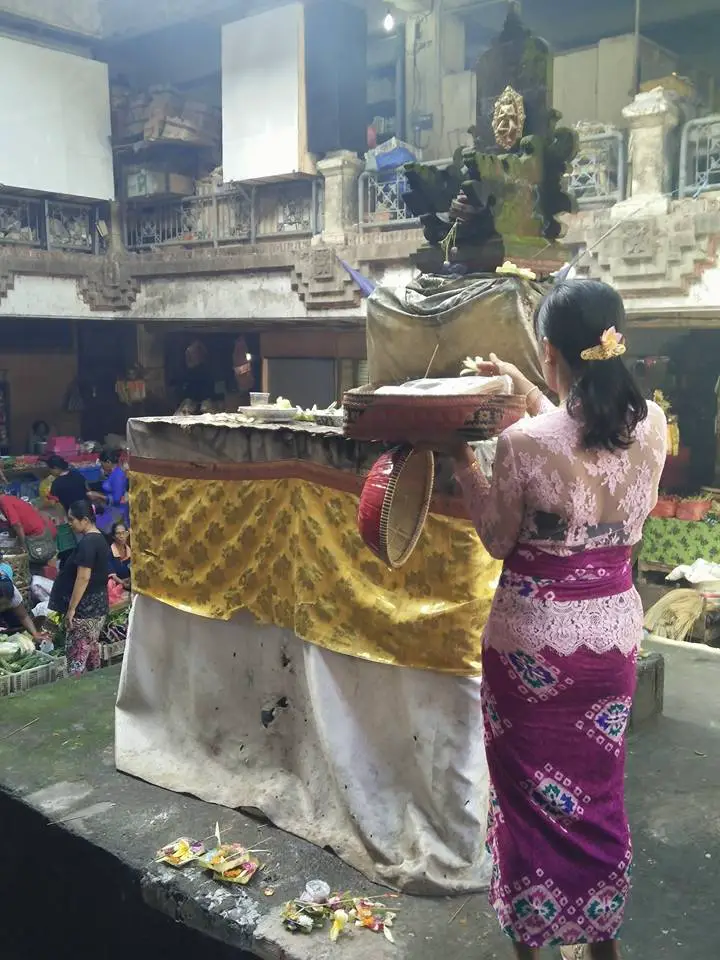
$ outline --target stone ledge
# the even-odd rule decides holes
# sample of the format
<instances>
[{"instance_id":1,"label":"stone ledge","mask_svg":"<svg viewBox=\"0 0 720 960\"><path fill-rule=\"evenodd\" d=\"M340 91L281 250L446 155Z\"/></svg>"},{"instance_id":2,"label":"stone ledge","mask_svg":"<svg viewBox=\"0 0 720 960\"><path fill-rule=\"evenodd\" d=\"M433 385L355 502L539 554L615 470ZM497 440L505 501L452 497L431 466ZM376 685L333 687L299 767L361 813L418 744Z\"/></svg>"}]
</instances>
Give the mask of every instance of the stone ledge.
<instances>
[{"instance_id":1,"label":"stone ledge","mask_svg":"<svg viewBox=\"0 0 720 960\"><path fill-rule=\"evenodd\" d=\"M308 878L322 877L334 887L373 895L378 891L331 854L233 811L159 789L116 773L113 760L113 708L119 669L111 668L77 681L65 681L13 698L0 699L0 810L5 828L4 853L14 867L0 873L0 901L4 905L3 960L96 955L108 960L157 955L189 960L211 953L218 960L256 957L275 960L498 960L511 952L481 894L468 899L399 898L395 949L377 935L363 932L333 949L322 934L295 938L284 931L278 917L284 901L298 894ZM720 769L713 759L720 749L720 730L715 722L720 652L692 645L685 651L647 641L647 650L662 649L667 666L666 717L631 734L628 744L627 798L636 847L635 891L624 940L626 960L673 960L680 956L714 960L720 922L713 900L720 847L717 831L717 810L720 806ZM194 869L178 873L150 863L155 848L177 836L211 834L218 820L224 835L269 849L267 872L247 889L221 896L216 885ZM154 917L176 922L155 928L156 953L138 951L140 923ZM50 876L27 863L27 852L41 849L53 868ZM45 926L53 951L31 950L28 939ZM82 951L57 951L77 934L95 945ZM118 941L117 953L100 937L106 923ZM185 952L176 945L180 932L194 947ZM677 889L695 889L694 897L678 897ZM262 895L266 884L276 889L273 898ZM43 924L38 924L38 903L42 904ZM57 929L63 929L63 944L58 944Z\"/></svg>"}]
</instances>

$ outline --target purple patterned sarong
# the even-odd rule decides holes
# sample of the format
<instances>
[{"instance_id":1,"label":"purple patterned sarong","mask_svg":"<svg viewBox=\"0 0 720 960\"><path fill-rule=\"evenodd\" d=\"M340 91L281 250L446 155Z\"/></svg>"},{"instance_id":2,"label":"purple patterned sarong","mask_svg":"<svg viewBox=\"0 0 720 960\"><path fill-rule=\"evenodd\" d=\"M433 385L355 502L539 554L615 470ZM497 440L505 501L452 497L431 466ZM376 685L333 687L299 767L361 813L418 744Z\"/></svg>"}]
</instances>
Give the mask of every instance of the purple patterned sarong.
<instances>
[{"instance_id":1,"label":"purple patterned sarong","mask_svg":"<svg viewBox=\"0 0 720 960\"><path fill-rule=\"evenodd\" d=\"M488 843L494 862L490 898L504 931L515 941L533 947L602 942L615 938L622 923L632 857L630 836L624 803L625 736L636 680L636 657L614 649L599 654L583 646L566 656L535 643L531 650L498 650L486 645L483 656L483 709L491 791ZM617 595L632 588L629 549L622 547L588 551L565 558L552 556L524 544L505 562L516 590L526 579L531 600L565 602Z\"/></svg>"}]
</instances>

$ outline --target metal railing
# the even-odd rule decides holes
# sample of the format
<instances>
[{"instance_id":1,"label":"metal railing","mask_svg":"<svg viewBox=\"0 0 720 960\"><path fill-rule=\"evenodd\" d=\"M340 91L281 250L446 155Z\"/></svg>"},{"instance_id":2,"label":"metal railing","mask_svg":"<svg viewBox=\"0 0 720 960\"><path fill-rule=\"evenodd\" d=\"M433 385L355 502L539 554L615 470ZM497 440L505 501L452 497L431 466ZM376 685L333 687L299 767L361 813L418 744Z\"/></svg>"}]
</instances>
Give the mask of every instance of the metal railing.
<instances>
[{"instance_id":1,"label":"metal railing","mask_svg":"<svg viewBox=\"0 0 720 960\"><path fill-rule=\"evenodd\" d=\"M97 227L98 222L102 219L100 207L92 204L12 195L0 193L0 245L95 254L99 252L101 242Z\"/></svg>"},{"instance_id":2,"label":"metal railing","mask_svg":"<svg viewBox=\"0 0 720 960\"><path fill-rule=\"evenodd\" d=\"M408 189L403 166L389 171L366 171L360 175L358 186L359 190L358 197L359 227L361 231L368 228L377 228L396 227L400 225L417 225L419 221L408 209L402 196Z\"/></svg>"},{"instance_id":3,"label":"metal railing","mask_svg":"<svg viewBox=\"0 0 720 960\"><path fill-rule=\"evenodd\" d=\"M580 208L596 206L610 206L625 199L626 171L627 164L625 138L621 131L609 131L601 133L580 134L578 151L572 162L566 180L565 187L570 194L574 196Z\"/></svg>"},{"instance_id":4,"label":"metal railing","mask_svg":"<svg viewBox=\"0 0 720 960\"><path fill-rule=\"evenodd\" d=\"M323 193L321 180L313 179L300 179L281 183L246 185L235 184L206 195L193 196L168 202L130 202L125 205L125 238L127 249L146 250L161 246L223 245L256 242L260 240L293 236L310 236L321 232Z\"/></svg>"},{"instance_id":5,"label":"metal railing","mask_svg":"<svg viewBox=\"0 0 720 960\"><path fill-rule=\"evenodd\" d=\"M565 189L574 195L580 207L613 205L625 198L627 161L625 139L621 131L610 131L603 133L581 135L579 149L565 180ZM389 171L366 171L360 176L358 199L360 229L406 226L416 226L420 220L412 215L404 202L403 195L409 188L402 167ZM433 166L446 166L451 163L450 159L433 162Z\"/></svg>"},{"instance_id":6,"label":"metal railing","mask_svg":"<svg viewBox=\"0 0 720 960\"><path fill-rule=\"evenodd\" d=\"M691 120L685 125L682 132L681 141L679 179L679 197L697 196L703 193L720 189L720 114Z\"/></svg>"}]
</instances>

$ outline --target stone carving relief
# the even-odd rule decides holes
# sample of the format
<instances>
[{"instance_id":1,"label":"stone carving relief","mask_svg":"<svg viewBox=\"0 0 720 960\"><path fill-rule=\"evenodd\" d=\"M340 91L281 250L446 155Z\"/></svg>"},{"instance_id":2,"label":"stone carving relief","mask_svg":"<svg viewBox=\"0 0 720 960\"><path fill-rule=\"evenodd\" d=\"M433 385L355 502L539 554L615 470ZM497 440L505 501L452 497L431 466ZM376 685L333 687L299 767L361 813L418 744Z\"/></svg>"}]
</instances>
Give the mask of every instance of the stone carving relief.
<instances>
[{"instance_id":1,"label":"stone carving relief","mask_svg":"<svg viewBox=\"0 0 720 960\"><path fill-rule=\"evenodd\" d=\"M100 259L99 264L94 264L88 275L78 280L78 293L91 310L104 311L126 311L134 304L140 290L140 283L129 274L126 260L116 255L109 255Z\"/></svg>"},{"instance_id":2,"label":"stone carving relief","mask_svg":"<svg viewBox=\"0 0 720 960\"><path fill-rule=\"evenodd\" d=\"M677 201L666 216L632 217L614 228L609 211L579 216L566 235L566 242L580 249L585 246L591 250L577 265L578 273L612 283L625 298L684 296L692 284L710 267L715 266L720 232L720 202L708 198L695 201Z\"/></svg>"},{"instance_id":3,"label":"stone carving relief","mask_svg":"<svg viewBox=\"0 0 720 960\"><path fill-rule=\"evenodd\" d=\"M357 307L361 300L360 292L349 275L340 262L334 248L323 246L314 246L299 254L292 268L291 281L292 288L309 311Z\"/></svg>"}]
</instances>

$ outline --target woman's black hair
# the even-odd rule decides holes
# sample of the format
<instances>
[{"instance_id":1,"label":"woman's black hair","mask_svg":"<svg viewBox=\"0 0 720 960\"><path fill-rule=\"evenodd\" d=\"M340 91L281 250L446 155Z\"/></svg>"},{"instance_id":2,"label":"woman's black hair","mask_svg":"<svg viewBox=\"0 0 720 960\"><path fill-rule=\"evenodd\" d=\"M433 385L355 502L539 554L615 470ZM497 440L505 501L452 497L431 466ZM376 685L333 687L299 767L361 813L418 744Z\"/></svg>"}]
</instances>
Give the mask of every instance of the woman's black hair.
<instances>
[{"instance_id":1,"label":"woman's black hair","mask_svg":"<svg viewBox=\"0 0 720 960\"><path fill-rule=\"evenodd\" d=\"M120 451L108 449L104 449L100 455L100 462L108 462L117 465L120 459Z\"/></svg>"},{"instance_id":2,"label":"woman's black hair","mask_svg":"<svg viewBox=\"0 0 720 960\"><path fill-rule=\"evenodd\" d=\"M92 505L89 500L84 499L73 502L69 508L68 513L71 514L73 519L78 520L88 520L93 523L95 522L95 513Z\"/></svg>"},{"instance_id":3,"label":"woman's black hair","mask_svg":"<svg viewBox=\"0 0 720 960\"><path fill-rule=\"evenodd\" d=\"M45 461L48 468L60 470L64 472L69 469L69 465L67 461L58 455L53 454L47 457Z\"/></svg>"},{"instance_id":4,"label":"woman's black hair","mask_svg":"<svg viewBox=\"0 0 720 960\"><path fill-rule=\"evenodd\" d=\"M10 603L14 597L14 585L12 579L3 573L0 577L0 603Z\"/></svg>"},{"instance_id":5,"label":"woman's black hair","mask_svg":"<svg viewBox=\"0 0 720 960\"><path fill-rule=\"evenodd\" d=\"M620 356L601 360L583 360L580 353L599 344L603 333L613 327L621 333L625 320L625 311L622 298L612 287L597 280L572 279L557 283L539 306L535 318L536 332L539 338L546 338L559 352L567 364L574 378L567 405L569 414L583 424L583 444L586 449L625 450L632 445L636 428L648 416L647 404L634 378Z\"/></svg>"},{"instance_id":6,"label":"woman's black hair","mask_svg":"<svg viewBox=\"0 0 720 960\"><path fill-rule=\"evenodd\" d=\"M37 434L39 428L44 428L44 433L49 434L50 429L49 424L43 420L38 420L33 423L31 429L33 434Z\"/></svg>"}]
</instances>

